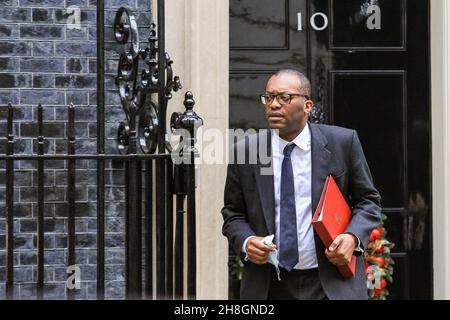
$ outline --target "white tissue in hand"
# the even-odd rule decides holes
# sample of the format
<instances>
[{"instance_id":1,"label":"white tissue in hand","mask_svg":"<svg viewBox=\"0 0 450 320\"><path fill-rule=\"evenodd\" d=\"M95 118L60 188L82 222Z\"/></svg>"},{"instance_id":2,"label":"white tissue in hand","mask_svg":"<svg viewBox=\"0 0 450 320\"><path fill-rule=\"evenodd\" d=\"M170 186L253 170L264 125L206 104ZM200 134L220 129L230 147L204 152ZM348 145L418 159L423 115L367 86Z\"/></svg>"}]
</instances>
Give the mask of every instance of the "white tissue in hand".
<instances>
[{"instance_id":1,"label":"white tissue in hand","mask_svg":"<svg viewBox=\"0 0 450 320\"><path fill-rule=\"evenodd\" d=\"M268 253L268 257L269 263L275 266L277 272L278 280L282 280L280 278L280 273L278 264L279 264L277 256L278 256L278 252L276 249L275 251L271 251ZM274 235L271 235L267 236L261 240L262 243L267 246L271 246L273 243Z\"/></svg>"}]
</instances>

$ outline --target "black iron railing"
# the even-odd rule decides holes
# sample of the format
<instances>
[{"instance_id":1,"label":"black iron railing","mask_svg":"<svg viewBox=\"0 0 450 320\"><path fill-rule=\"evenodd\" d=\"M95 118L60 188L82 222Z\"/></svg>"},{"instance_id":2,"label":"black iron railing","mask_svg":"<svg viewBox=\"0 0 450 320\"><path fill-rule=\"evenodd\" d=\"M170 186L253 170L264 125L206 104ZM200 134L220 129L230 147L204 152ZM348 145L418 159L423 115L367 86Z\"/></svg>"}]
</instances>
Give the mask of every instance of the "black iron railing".
<instances>
[{"instance_id":1,"label":"black iron railing","mask_svg":"<svg viewBox=\"0 0 450 320\"><path fill-rule=\"evenodd\" d=\"M67 203L68 207L67 230L67 266L74 266L76 261L75 199L76 175L75 165L77 160L97 160L97 257L96 263L97 299L105 298L105 161L110 160L122 161L125 165L126 229L125 243L126 257L126 297L131 299L152 298L164 299L183 298L185 290L189 299L196 298L196 240L195 201L195 169L194 162L197 152L194 146L196 129L202 124L202 120L193 112L194 100L191 92L185 94L185 112L171 114L171 128L173 132L183 129L190 134L181 137L179 147L174 151L168 140L166 126L167 105L172 92L181 89L180 79L172 74L172 62L165 50L164 0L158 0L158 39L155 28L156 24L152 24L148 48L140 48L138 30L133 16L124 7L118 10L114 24L115 37L118 42L129 47L120 57L117 82L126 119L120 123L118 133L118 147L121 154L105 154L105 110L104 1L98 0L97 5L97 154L76 154L75 123L76 108L72 105L68 107L67 139L68 143L68 154L44 154L43 109L39 104L37 122L38 129L37 144L37 154L14 154L14 107L8 105L6 154L0 156L0 161L6 161L6 299L14 298L14 162L21 160L37 161L37 299L44 299L44 173L46 161L51 160L67 161ZM67 289L67 299L73 299L75 290ZM187 267L187 288L184 288L184 271ZM173 160L174 155L184 161L175 164ZM187 244L183 233L186 219ZM139 62L147 66L139 73ZM152 252L155 238L156 253ZM156 266L156 277L153 271ZM153 98L157 95L157 102Z\"/></svg>"}]
</instances>

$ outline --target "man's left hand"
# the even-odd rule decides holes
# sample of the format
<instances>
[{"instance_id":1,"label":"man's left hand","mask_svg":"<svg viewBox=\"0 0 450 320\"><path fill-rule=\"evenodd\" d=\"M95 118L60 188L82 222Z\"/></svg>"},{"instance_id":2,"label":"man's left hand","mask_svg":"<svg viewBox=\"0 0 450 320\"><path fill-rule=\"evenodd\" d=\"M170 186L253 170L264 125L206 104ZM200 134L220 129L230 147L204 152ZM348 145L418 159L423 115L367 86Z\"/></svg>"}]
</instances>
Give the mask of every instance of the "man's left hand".
<instances>
[{"instance_id":1,"label":"man's left hand","mask_svg":"<svg viewBox=\"0 0 450 320\"><path fill-rule=\"evenodd\" d=\"M354 235L350 234L342 234L337 236L331 245L326 251L325 253L328 259L333 265L337 266L341 266L350 263L355 249L358 243L357 239Z\"/></svg>"}]
</instances>

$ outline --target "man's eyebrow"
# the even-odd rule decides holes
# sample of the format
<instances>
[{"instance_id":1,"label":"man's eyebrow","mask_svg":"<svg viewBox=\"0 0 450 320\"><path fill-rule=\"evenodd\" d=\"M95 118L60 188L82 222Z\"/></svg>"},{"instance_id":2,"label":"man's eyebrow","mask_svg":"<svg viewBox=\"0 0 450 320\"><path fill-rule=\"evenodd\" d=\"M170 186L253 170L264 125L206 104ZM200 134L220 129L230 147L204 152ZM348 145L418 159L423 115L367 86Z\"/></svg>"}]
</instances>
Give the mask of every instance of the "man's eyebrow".
<instances>
[{"instance_id":1,"label":"man's eyebrow","mask_svg":"<svg viewBox=\"0 0 450 320\"><path fill-rule=\"evenodd\" d=\"M290 93L290 90L284 90L280 91L277 91L278 94L281 94ZM267 91L266 89L266 93L271 93L271 94L275 92L273 91Z\"/></svg>"}]
</instances>

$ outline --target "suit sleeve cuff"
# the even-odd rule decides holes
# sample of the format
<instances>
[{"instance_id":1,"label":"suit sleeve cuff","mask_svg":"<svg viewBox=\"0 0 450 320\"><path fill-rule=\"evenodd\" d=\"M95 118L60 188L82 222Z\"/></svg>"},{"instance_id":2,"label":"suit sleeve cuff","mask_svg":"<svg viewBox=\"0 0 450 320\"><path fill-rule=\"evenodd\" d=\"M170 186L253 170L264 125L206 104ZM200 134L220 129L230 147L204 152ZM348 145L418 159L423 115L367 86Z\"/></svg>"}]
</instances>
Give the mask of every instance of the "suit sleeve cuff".
<instances>
[{"instance_id":1,"label":"suit sleeve cuff","mask_svg":"<svg viewBox=\"0 0 450 320\"><path fill-rule=\"evenodd\" d=\"M361 256L364 252L364 250L361 244L361 242L359 238L360 237L358 237L352 233L348 232L347 233L352 235L356 238L358 242L356 247L353 253L353 255L357 256Z\"/></svg>"},{"instance_id":2,"label":"suit sleeve cuff","mask_svg":"<svg viewBox=\"0 0 450 320\"><path fill-rule=\"evenodd\" d=\"M253 237L255 236L250 236L246 238L243 244L242 248L242 252L245 253L245 259L243 260L247 261L249 260L249 259L246 249L247 242Z\"/></svg>"}]
</instances>

